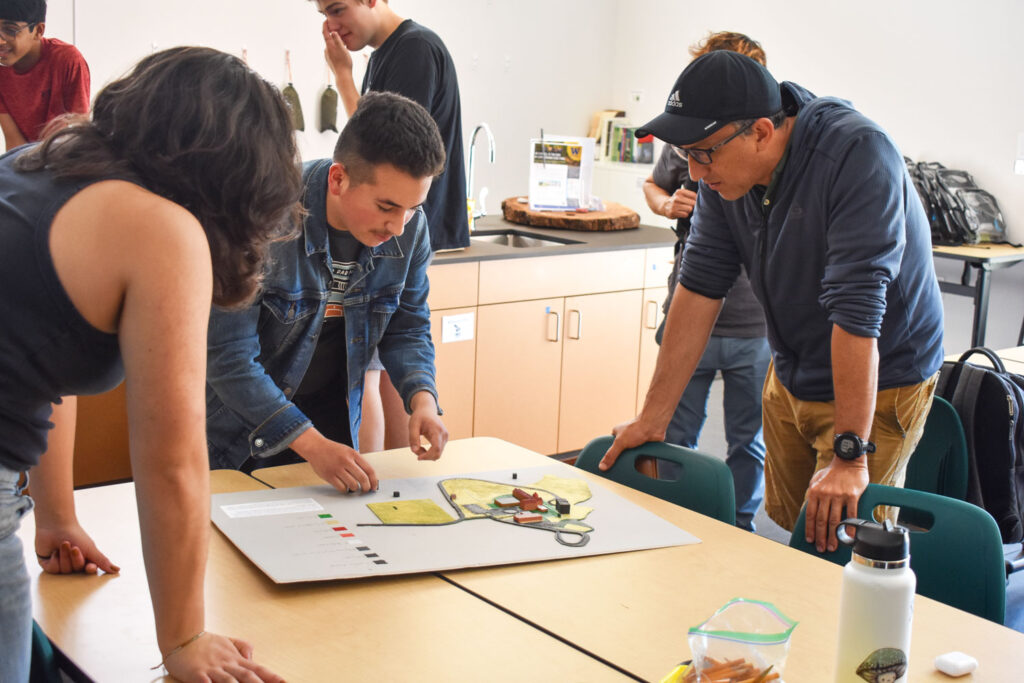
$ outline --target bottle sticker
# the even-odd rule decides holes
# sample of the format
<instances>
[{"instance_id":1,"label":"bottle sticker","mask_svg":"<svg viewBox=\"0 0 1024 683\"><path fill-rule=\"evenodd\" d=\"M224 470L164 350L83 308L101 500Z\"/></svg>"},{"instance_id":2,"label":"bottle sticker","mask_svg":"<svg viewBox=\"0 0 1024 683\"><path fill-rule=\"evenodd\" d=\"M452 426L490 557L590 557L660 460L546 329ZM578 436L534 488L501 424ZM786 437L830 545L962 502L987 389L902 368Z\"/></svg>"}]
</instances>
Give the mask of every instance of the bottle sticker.
<instances>
[{"instance_id":1,"label":"bottle sticker","mask_svg":"<svg viewBox=\"0 0 1024 683\"><path fill-rule=\"evenodd\" d=\"M881 648L871 653L858 667L856 672L859 677L870 683L895 683L902 680L907 670L907 656L902 650L895 648Z\"/></svg>"}]
</instances>

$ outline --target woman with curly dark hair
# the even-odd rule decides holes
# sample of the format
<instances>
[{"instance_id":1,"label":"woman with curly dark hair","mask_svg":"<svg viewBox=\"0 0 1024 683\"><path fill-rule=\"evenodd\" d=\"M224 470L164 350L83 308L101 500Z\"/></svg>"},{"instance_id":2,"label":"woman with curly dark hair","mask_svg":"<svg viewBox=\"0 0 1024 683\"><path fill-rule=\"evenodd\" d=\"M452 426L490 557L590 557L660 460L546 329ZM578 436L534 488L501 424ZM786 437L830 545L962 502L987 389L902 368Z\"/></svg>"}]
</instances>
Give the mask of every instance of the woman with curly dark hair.
<instances>
[{"instance_id":1,"label":"woman with curly dark hair","mask_svg":"<svg viewBox=\"0 0 1024 683\"><path fill-rule=\"evenodd\" d=\"M43 568L51 573L118 571L76 522L72 493L70 448L46 449L51 417L57 424L74 404L60 397L103 391L126 379L132 469L138 498L145 562L156 621L158 643L168 672L180 680L280 680L252 661L249 643L205 632L203 586L209 527L209 498L204 418L206 331L211 303L228 307L245 303L258 289L269 242L291 236L301 184L288 111L277 90L233 57L207 48L182 47L153 54L97 95L91 120L80 117L61 120L37 146L19 148L0 158L0 636L0 680L27 681L31 616L28 580L16 531L20 516L32 507L21 473L31 469L32 492L37 504L35 551Z\"/></svg>"}]
</instances>

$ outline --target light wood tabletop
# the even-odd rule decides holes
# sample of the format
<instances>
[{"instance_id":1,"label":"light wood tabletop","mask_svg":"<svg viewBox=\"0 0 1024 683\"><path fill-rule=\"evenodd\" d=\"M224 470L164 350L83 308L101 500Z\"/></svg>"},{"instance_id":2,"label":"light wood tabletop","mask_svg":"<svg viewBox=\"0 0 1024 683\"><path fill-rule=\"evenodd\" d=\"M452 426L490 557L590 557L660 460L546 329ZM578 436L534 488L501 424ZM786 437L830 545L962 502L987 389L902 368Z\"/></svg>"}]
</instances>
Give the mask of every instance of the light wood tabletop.
<instances>
[{"instance_id":1,"label":"light wood tabletop","mask_svg":"<svg viewBox=\"0 0 1024 683\"><path fill-rule=\"evenodd\" d=\"M1005 361L1003 362L1009 361L1017 363L1024 364L1024 346L1020 346L1016 347L1013 347L996 351L997 355Z\"/></svg>"},{"instance_id":2,"label":"light wood tabletop","mask_svg":"<svg viewBox=\"0 0 1024 683\"><path fill-rule=\"evenodd\" d=\"M790 681L831 681L834 664L842 567L565 465L567 475L587 478L593 486L607 487L702 539L701 544L612 555L443 573L447 579L644 680L658 680L678 662L690 658L686 629L699 623L732 598L743 597L771 602L789 617L800 622L793 635L784 677ZM950 680L933 668L934 656L957 649L978 658L981 667L971 680L1000 681L1018 680L1021 671L1016 653L1024 647L1023 634L923 597L916 596L910 675L912 681ZM429 476L551 464L557 461L496 439L476 438L451 442L437 463L418 463L407 450L368 455L381 478ZM254 475L274 487L310 485L318 481L306 464L256 471Z\"/></svg>"},{"instance_id":3,"label":"light wood tabletop","mask_svg":"<svg viewBox=\"0 0 1024 683\"><path fill-rule=\"evenodd\" d=\"M432 574L353 581L322 582L299 585L274 585L214 528L212 532L206 582L208 630L248 639L254 646L257 660L290 681L422 681L463 680L520 681L524 664L557 681L629 681L628 677ZM76 504L81 524L122 571L117 576L55 576L43 574L32 556L33 515L26 516L20 532L30 569L34 615L48 636L86 675L98 681L143 681L161 678L148 668L160 660L141 554L133 484L122 484L77 491ZM263 488L256 480L234 471L218 471L210 474L214 493Z\"/></svg>"},{"instance_id":4,"label":"light wood tabletop","mask_svg":"<svg viewBox=\"0 0 1024 683\"><path fill-rule=\"evenodd\" d=\"M938 282L940 290L945 293L972 297L974 310L971 338L971 346L985 346L992 272L998 270L1010 267L1024 260L1024 247L1007 244L977 244L975 245L943 246L933 246L932 251L934 257L959 261L963 264L963 269L959 282L942 279ZM972 270L974 271L973 285L971 281Z\"/></svg>"}]
</instances>

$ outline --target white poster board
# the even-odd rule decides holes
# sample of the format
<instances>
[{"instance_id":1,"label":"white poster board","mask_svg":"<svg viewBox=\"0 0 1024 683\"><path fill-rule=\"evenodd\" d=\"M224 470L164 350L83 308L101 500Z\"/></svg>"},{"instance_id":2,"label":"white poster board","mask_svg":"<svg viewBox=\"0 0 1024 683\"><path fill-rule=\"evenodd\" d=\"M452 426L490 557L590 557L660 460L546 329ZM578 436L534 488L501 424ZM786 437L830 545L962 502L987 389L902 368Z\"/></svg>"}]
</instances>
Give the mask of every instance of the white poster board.
<instances>
[{"instance_id":1,"label":"white poster board","mask_svg":"<svg viewBox=\"0 0 1024 683\"><path fill-rule=\"evenodd\" d=\"M453 476L384 481L377 492L366 495L340 493L328 485L213 494L211 512L213 523L255 564L276 583L357 578L455 569L577 557L698 543L699 539L648 511L583 478L565 477L565 468L548 466ZM542 523L516 523L507 509L481 505L478 495L509 494L516 488L552 502L562 494L572 509L566 516L549 509ZM381 514L409 509L428 510L435 517L431 523L383 524L372 504ZM555 531L559 523L565 531Z\"/></svg>"}]
</instances>

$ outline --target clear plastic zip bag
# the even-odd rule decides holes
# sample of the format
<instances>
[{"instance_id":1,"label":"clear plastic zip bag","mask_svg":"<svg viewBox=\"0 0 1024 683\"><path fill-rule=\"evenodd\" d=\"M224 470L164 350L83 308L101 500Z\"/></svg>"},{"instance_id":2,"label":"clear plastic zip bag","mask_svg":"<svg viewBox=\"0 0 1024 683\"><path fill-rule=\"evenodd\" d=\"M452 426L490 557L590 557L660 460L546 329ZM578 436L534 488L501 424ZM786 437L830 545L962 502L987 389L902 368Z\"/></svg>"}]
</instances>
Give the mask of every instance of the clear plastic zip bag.
<instances>
[{"instance_id":1,"label":"clear plastic zip bag","mask_svg":"<svg viewBox=\"0 0 1024 683\"><path fill-rule=\"evenodd\" d=\"M781 682L791 636L797 623L784 615L772 604L760 601L737 598L730 601L702 623L689 629L688 640L693 659L689 664L663 679L663 683L754 683Z\"/></svg>"}]
</instances>

